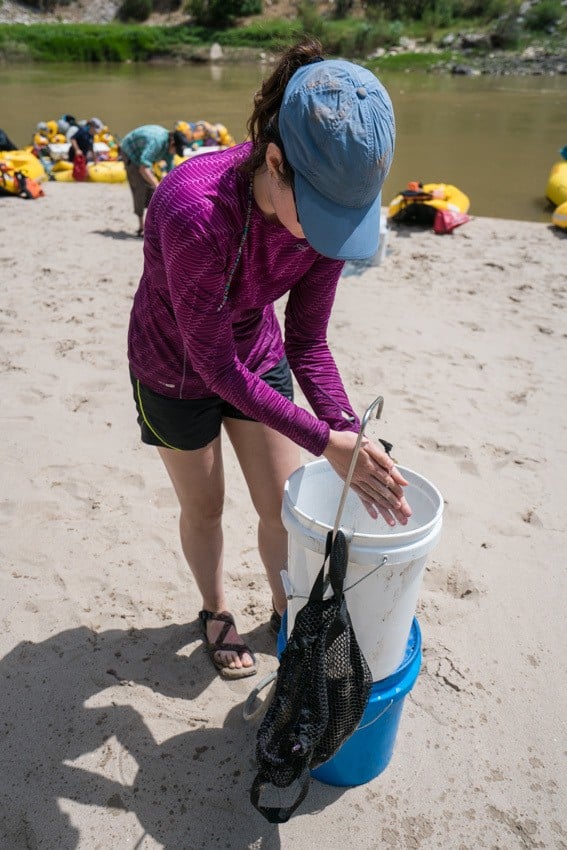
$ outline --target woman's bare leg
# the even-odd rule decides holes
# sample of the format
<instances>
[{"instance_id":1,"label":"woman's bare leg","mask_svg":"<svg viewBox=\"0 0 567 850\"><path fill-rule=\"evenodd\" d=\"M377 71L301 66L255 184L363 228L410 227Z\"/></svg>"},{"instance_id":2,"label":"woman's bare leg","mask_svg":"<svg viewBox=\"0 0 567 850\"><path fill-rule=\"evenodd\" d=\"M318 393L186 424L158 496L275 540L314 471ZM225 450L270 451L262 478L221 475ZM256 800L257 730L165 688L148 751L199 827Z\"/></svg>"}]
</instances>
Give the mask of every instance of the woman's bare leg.
<instances>
[{"instance_id":1,"label":"woman's bare leg","mask_svg":"<svg viewBox=\"0 0 567 850\"><path fill-rule=\"evenodd\" d=\"M223 546L222 517L224 498L224 476L220 436L201 450L190 451L177 451L165 448L157 448L175 489L180 505L180 533L183 552L194 576L203 600L202 609L219 613L227 610L223 578ZM216 660L225 666L233 668L247 667L253 665L253 660L247 652L240 658L236 652L227 651L215 653ZM208 620L207 625L207 634L209 642L214 642L224 626L223 622ZM238 644L243 643L235 629L230 629L224 641Z\"/></svg>"},{"instance_id":2,"label":"woman's bare leg","mask_svg":"<svg viewBox=\"0 0 567 850\"><path fill-rule=\"evenodd\" d=\"M286 607L286 599L279 571L285 568L287 560L287 534L281 519L281 510L284 484L288 477L300 464L299 447L286 437L260 423L226 417L223 422L233 446L247 483L253 503L259 517L258 532L258 542L259 552L266 571L276 609L281 615Z\"/></svg>"}]
</instances>

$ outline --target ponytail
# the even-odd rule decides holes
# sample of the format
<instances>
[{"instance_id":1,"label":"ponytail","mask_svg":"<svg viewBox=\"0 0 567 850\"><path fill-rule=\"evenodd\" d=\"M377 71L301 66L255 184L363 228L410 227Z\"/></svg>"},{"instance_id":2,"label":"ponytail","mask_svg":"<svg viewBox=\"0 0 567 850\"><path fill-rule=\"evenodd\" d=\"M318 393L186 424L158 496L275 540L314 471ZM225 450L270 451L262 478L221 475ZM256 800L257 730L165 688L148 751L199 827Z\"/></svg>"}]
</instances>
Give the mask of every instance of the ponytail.
<instances>
[{"instance_id":1,"label":"ponytail","mask_svg":"<svg viewBox=\"0 0 567 850\"><path fill-rule=\"evenodd\" d=\"M266 151L269 143L274 142L280 148L284 161L284 171L283 178L286 183L290 181L292 172L286 159L278 127L278 115L286 87L293 74L302 66L322 60L322 45L316 38L304 37L301 41L286 50L281 56L278 64L270 76L263 82L261 87L254 97L254 109L247 123L248 132L253 146L251 154L240 166L240 170L251 176L265 164Z\"/></svg>"}]
</instances>

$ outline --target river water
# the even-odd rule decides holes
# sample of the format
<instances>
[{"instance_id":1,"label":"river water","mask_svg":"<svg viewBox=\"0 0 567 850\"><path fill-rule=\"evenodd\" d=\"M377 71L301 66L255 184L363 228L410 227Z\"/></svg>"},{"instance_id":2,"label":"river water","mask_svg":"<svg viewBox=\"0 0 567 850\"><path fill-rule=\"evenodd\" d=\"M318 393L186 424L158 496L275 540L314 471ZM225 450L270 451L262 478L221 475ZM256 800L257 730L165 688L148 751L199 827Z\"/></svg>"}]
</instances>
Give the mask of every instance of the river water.
<instances>
[{"instance_id":1,"label":"river water","mask_svg":"<svg viewBox=\"0 0 567 850\"><path fill-rule=\"evenodd\" d=\"M452 183L471 197L471 214L523 220L549 221L549 210L543 194L551 165L559 159L558 149L567 144L567 77L467 77L413 73L387 73L381 77L392 98L396 114L398 142L394 163L383 192L384 205L411 180ZM36 123L70 113L80 118L99 116L118 137L142 123L159 123L170 128L176 120L195 121L201 119L225 124L237 141L244 140L253 94L271 68L257 64L160 66L138 65L0 65L0 90L2 94L0 125L19 146L29 145Z\"/></svg>"}]
</instances>

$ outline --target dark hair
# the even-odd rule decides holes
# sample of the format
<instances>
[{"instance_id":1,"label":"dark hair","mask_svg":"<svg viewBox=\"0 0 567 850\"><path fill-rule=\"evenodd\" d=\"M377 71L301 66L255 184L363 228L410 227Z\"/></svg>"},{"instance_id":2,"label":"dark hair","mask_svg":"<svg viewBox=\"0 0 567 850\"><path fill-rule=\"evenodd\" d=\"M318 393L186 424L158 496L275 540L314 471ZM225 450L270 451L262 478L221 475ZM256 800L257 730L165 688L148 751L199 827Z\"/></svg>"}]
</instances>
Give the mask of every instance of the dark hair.
<instances>
[{"instance_id":1,"label":"dark hair","mask_svg":"<svg viewBox=\"0 0 567 850\"><path fill-rule=\"evenodd\" d=\"M274 142L282 152L284 170L282 176L283 181L288 184L292 182L293 172L286 159L285 152L278 128L278 116L286 86L293 75L300 67L322 59L322 46L318 39L306 36L295 45L289 48L282 54L276 67L270 76L263 82L261 87L254 97L254 109L247 123L247 127L253 147L251 154L240 166L240 170L251 176L265 164L266 151L269 143Z\"/></svg>"},{"instance_id":2,"label":"dark hair","mask_svg":"<svg viewBox=\"0 0 567 850\"><path fill-rule=\"evenodd\" d=\"M189 146L189 143L185 135L179 130L175 130L169 134L170 142L174 143L176 152L178 156L183 156L185 147Z\"/></svg>"}]
</instances>

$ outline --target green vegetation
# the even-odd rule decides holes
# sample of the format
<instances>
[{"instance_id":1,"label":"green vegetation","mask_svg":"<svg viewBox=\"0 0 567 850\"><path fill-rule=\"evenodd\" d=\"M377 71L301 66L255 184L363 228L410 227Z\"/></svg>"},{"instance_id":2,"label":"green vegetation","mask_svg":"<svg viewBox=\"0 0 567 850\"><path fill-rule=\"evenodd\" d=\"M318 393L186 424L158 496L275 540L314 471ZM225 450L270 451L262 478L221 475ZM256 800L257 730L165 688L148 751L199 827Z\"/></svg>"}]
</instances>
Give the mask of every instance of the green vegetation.
<instances>
[{"instance_id":1,"label":"green vegetation","mask_svg":"<svg viewBox=\"0 0 567 850\"><path fill-rule=\"evenodd\" d=\"M408 69L425 71L454 59L454 54L450 51L443 51L439 53L406 54L388 55L378 59L369 60L364 64L372 70L381 72L385 70L392 71L403 71Z\"/></svg>"},{"instance_id":2,"label":"green vegetation","mask_svg":"<svg viewBox=\"0 0 567 850\"><path fill-rule=\"evenodd\" d=\"M260 14L262 10L262 0L188 0L187 9L197 24L215 28L222 28L231 25L237 18L252 15Z\"/></svg>"},{"instance_id":3,"label":"green vegetation","mask_svg":"<svg viewBox=\"0 0 567 850\"><path fill-rule=\"evenodd\" d=\"M531 30L540 31L544 31L551 27L557 26L564 17L564 11L560 0L544 0L531 8L526 17L526 24Z\"/></svg>"},{"instance_id":4,"label":"green vegetation","mask_svg":"<svg viewBox=\"0 0 567 850\"><path fill-rule=\"evenodd\" d=\"M144 61L152 57L167 56L179 45L200 45L208 41L208 32L198 27L154 27L114 24L101 25L89 24L66 25L62 24L47 24L33 25L16 24L0 26L0 54L5 53L10 59L25 45L28 57L35 60L65 62Z\"/></svg>"},{"instance_id":5,"label":"green vegetation","mask_svg":"<svg viewBox=\"0 0 567 850\"><path fill-rule=\"evenodd\" d=\"M321 38L327 54L351 57L367 57L377 49L398 45L402 36L420 40L422 44L438 45L445 34L463 32L490 33L490 37L479 41L478 51L496 48L514 48L528 44L535 38L560 45L564 44L567 31L567 8L558 0L541 0L530 8L524 19L518 17L518 0L384 0L366 0L364 17L352 14L353 0L336 0L332 17L322 17L313 0L301 0L295 19L266 20L256 17L232 27L226 26L227 16L232 20L238 9L249 13L258 7L260 0L183 0L195 10L201 9L205 20L217 22L215 27L195 22L174 26L152 26L129 23L67 25L58 23L33 25L13 24L0 25L0 60L11 61L31 60L68 62L145 61L154 58L205 59L207 47L216 41L226 48L258 48L275 51L287 46L305 32ZM145 15L149 6L154 10L180 7L180 0L122 0L121 13L128 21ZM405 51L403 57L389 56L380 60L381 65L423 68L443 61L443 54L409 53ZM49 4L52 0L36 0L36 5Z\"/></svg>"},{"instance_id":6,"label":"green vegetation","mask_svg":"<svg viewBox=\"0 0 567 850\"><path fill-rule=\"evenodd\" d=\"M142 22L148 19L153 10L152 0L123 0L118 12L118 16L122 22Z\"/></svg>"}]
</instances>

